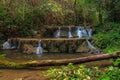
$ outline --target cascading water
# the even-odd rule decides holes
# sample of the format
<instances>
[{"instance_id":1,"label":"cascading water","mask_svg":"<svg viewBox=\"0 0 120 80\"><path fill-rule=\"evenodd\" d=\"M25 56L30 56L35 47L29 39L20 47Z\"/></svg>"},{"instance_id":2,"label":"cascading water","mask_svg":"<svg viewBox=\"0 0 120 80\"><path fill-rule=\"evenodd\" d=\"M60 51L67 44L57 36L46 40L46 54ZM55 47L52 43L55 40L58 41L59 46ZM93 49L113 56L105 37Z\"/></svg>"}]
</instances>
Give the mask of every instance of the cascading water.
<instances>
[{"instance_id":1,"label":"cascading water","mask_svg":"<svg viewBox=\"0 0 120 80\"><path fill-rule=\"evenodd\" d=\"M11 40L9 38L7 41L3 43L3 49L16 49L14 48L16 47L11 45Z\"/></svg>"},{"instance_id":2,"label":"cascading water","mask_svg":"<svg viewBox=\"0 0 120 80\"><path fill-rule=\"evenodd\" d=\"M76 33L77 33L78 38L82 38L83 35L81 30L80 27L77 27Z\"/></svg>"},{"instance_id":3,"label":"cascading water","mask_svg":"<svg viewBox=\"0 0 120 80\"><path fill-rule=\"evenodd\" d=\"M60 26L57 31L57 34L55 36L56 38L60 38Z\"/></svg>"},{"instance_id":4,"label":"cascading water","mask_svg":"<svg viewBox=\"0 0 120 80\"><path fill-rule=\"evenodd\" d=\"M90 42L91 41L86 40L89 47L94 50L94 53L99 54L101 53L99 49L95 48Z\"/></svg>"},{"instance_id":5,"label":"cascading water","mask_svg":"<svg viewBox=\"0 0 120 80\"><path fill-rule=\"evenodd\" d=\"M38 44L38 46L36 50L36 54L40 55L41 54L43 53L42 49L43 50L41 46L41 41L39 41Z\"/></svg>"},{"instance_id":6,"label":"cascading water","mask_svg":"<svg viewBox=\"0 0 120 80\"><path fill-rule=\"evenodd\" d=\"M89 47L93 49L95 49L95 47L89 42L91 41L86 40Z\"/></svg>"},{"instance_id":7,"label":"cascading water","mask_svg":"<svg viewBox=\"0 0 120 80\"><path fill-rule=\"evenodd\" d=\"M92 37L92 30L90 27L88 29L87 27L88 37Z\"/></svg>"},{"instance_id":8,"label":"cascading water","mask_svg":"<svg viewBox=\"0 0 120 80\"><path fill-rule=\"evenodd\" d=\"M78 38L87 37L88 37L88 35L86 29L83 27L77 27L76 33L77 33ZM89 33L91 34L90 30Z\"/></svg>"},{"instance_id":9,"label":"cascading water","mask_svg":"<svg viewBox=\"0 0 120 80\"><path fill-rule=\"evenodd\" d=\"M83 26L81 29L83 36L84 37L88 37L88 35L86 30Z\"/></svg>"},{"instance_id":10,"label":"cascading water","mask_svg":"<svg viewBox=\"0 0 120 80\"><path fill-rule=\"evenodd\" d=\"M73 49L78 47L80 47L78 46L82 43L84 42L79 43L79 45L78 45L75 45L80 41L85 40L86 40L86 42L89 47L88 49L91 51L97 52L96 51L99 49L95 47L90 43L89 39L92 35L92 29L90 27L86 28L85 28L81 26L77 26L75 27L71 26L67 27L69 26L66 27L58 27L58 28L54 34L54 37L56 37L55 39L51 39L49 40L53 42L56 41L55 43L56 44L51 44L51 42L47 43L46 41L50 39L35 38L31 38L29 39L25 38L25 40L23 37L23 39L19 38L18 39L14 38L13 39L11 38L3 44L3 49L12 49L10 48L14 45L16 45L16 48L20 49L18 50L25 50L23 51L24 53L26 49L26 54L27 53L35 53L39 55L40 57L41 55L44 51L46 52L79 52L83 50L77 49ZM35 47L31 45L27 45L27 47L26 48L26 44L24 45L25 41L24 43L24 40L27 41L27 40L30 41L35 40L35 42L38 41L37 46L37 48L33 48ZM45 47L44 45L42 46L41 45L41 41L39 40L42 40L42 42L45 42ZM49 49L46 45L50 45L48 46L52 45ZM69 48L69 44L74 46L76 47L74 47L70 46ZM64 49L59 49L62 47L64 47ZM77 36L77 39L73 38ZM25 49L23 49L23 46L25 46L25 48ZM42 49L43 46L45 48L43 51L43 47ZM61 37L64 37L63 39L61 38L61 39L60 38ZM72 41L76 43L75 44L73 43L72 42ZM63 45L59 47L58 45ZM61 43L59 44L55 45L57 44L56 43ZM60 39L62 41L59 41L59 39ZM14 40L15 42L15 43L13 42ZM65 46L67 45L68 43L68 46ZM71 41L70 43L68 42ZM78 41L77 43L75 42ZM51 31L53 31L52 29ZM65 41L65 45L64 44ZM55 47L55 51L54 49ZM83 39L80 39L81 38ZM59 48L56 48L57 47ZM29 49L31 50L28 50Z\"/></svg>"},{"instance_id":11,"label":"cascading water","mask_svg":"<svg viewBox=\"0 0 120 80\"><path fill-rule=\"evenodd\" d=\"M68 37L68 38L72 38L73 37L71 32L71 28L69 26Z\"/></svg>"},{"instance_id":12,"label":"cascading water","mask_svg":"<svg viewBox=\"0 0 120 80\"><path fill-rule=\"evenodd\" d=\"M3 49L11 49L11 40L9 38L7 41L3 43Z\"/></svg>"}]
</instances>

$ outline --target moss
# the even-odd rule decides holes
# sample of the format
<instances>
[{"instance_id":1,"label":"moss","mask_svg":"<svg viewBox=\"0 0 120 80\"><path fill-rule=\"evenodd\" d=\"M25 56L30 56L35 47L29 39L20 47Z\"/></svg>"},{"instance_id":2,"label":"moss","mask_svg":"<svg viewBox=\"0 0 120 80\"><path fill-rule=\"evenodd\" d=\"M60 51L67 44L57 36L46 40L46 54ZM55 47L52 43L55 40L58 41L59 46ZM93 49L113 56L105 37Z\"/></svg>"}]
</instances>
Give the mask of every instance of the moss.
<instances>
[{"instance_id":1,"label":"moss","mask_svg":"<svg viewBox=\"0 0 120 80\"><path fill-rule=\"evenodd\" d=\"M29 65L33 66L31 65L36 65L37 61L33 61L21 63L17 63L4 60L0 60L0 67L3 68L25 68L31 66Z\"/></svg>"},{"instance_id":2,"label":"moss","mask_svg":"<svg viewBox=\"0 0 120 80\"><path fill-rule=\"evenodd\" d=\"M13 62L6 62L4 63L0 63L0 67L3 68L23 68L24 66L25 65L20 65Z\"/></svg>"},{"instance_id":3,"label":"moss","mask_svg":"<svg viewBox=\"0 0 120 80\"><path fill-rule=\"evenodd\" d=\"M0 54L0 59L5 59L6 58L6 54Z\"/></svg>"}]
</instances>

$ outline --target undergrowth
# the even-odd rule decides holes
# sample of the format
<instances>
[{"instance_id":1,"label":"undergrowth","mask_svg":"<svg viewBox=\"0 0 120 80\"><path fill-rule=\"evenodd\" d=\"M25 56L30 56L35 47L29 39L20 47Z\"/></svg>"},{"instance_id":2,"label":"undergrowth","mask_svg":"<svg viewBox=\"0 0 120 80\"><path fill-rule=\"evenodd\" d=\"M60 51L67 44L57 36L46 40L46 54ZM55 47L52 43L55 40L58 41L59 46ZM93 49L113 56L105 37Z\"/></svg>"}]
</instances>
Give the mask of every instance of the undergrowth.
<instances>
[{"instance_id":1,"label":"undergrowth","mask_svg":"<svg viewBox=\"0 0 120 80\"><path fill-rule=\"evenodd\" d=\"M97 45L101 50L102 48L103 52L111 53L120 49L120 24L111 22L108 23L96 26L96 29L94 37L98 38L98 41L94 44Z\"/></svg>"},{"instance_id":2,"label":"undergrowth","mask_svg":"<svg viewBox=\"0 0 120 80\"><path fill-rule=\"evenodd\" d=\"M80 65L77 67L73 66L73 64L71 63L66 66L62 66L61 68L57 69L53 68L55 69L52 69L48 70L48 72L47 76L49 76L50 80L120 80L120 75L119 77L120 71L120 69L118 67L114 67L112 66L102 69L101 69L97 67L88 68L82 65Z\"/></svg>"},{"instance_id":3,"label":"undergrowth","mask_svg":"<svg viewBox=\"0 0 120 80\"><path fill-rule=\"evenodd\" d=\"M0 59L5 59L6 58L6 54L0 54Z\"/></svg>"}]
</instances>

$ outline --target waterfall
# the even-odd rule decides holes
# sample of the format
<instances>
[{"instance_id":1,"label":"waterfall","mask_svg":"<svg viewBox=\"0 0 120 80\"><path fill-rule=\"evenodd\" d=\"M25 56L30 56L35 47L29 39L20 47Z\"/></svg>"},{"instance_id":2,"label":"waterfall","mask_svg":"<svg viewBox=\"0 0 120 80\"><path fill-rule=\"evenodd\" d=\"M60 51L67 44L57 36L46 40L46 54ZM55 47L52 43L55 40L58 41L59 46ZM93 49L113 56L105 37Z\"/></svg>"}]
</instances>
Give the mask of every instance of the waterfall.
<instances>
[{"instance_id":1,"label":"waterfall","mask_svg":"<svg viewBox=\"0 0 120 80\"><path fill-rule=\"evenodd\" d=\"M3 49L14 49L16 47L11 45L11 40L9 39L5 42L4 42L2 46L3 46Z\"/></svg>"},{"instance_id":2,"label":"waterfall","mask_svg":"<svg viewBox=\"0 0 120 80\"><path fill-rule=\"evenodd\" d=\"M91 41L86 40L88 45L93 51L95 54L100 54L101 53L99 49L95 48L90 42Z\"/></svg>"},{"instance_id":3,"label":"waterfall","mask_svg":"<svg viewBox=\"0 0 120 80\"><path fill-rule=\"evenodd\" d=\"M11 49L11 40L9 38L7 41L3 43L3 49Z\"/></svg>"},{"instance_id":4,"label":"waterfall","mask_svg":"<svg viewBox=\"0 0 120 80\"><path fill-rule=\"evenodd\" d=\"M77 27L76 33L77 33L78 38L82 38L83 34L82 36L82 32L80 28L81 27Z\"/></svg>"},{"instance_id":5,"label":"waterfall","mask_svg":"<svg viewBox=\"0 0 120 80\"><path fill-rule=\"evenodd\" d=\"M69 38L73 37L71 32L71 28L69 26L68 37Z\"/></svg>"},{"instance_id":6,"label":"waterfall","mask_svg":"<svg viewBox=\"0 0 120 80\"><path fill-rule=\"evenodd\" d=\"M92 28L89 27L87 30L88 34L88 37L92 37Z\"/></svg>"},{"instance_id":7,"label":"waterfall","mask_svg":"<svg viewBox=\"0 0 120 80\"><path fill-rule=\"evenodd\" d=\"M36 54L42 54L43 53L41 45L41 41L39 41L38 44L38 46L36 50Z\"/></svg>"},{"instance_id":8,"label":"waterfall","mask_svg":"<svg viewBox=\"0 0 120 80\"><path fill-rule=\"evenodd\" d=\"M88 45L91 49L95 49L95 47L89 42L91 41L86 40Z\"/></svg>"},{"instance_id":9,"label":"waterfall","mask_svg":"<svg viewBox=\"0 0 120 80\"><path fill-rule=\"evenodd\" d=\"M78 26L76 32L76 33L78 37L79 38L83 38L81 37L87 38L88 37L92 37L92 28L89 27L86 29L83 27Z\"/></svg>"},{"instance_id":10,"label":"waterfall","mask_svg":"<svg viewBox=\"0 0 120 80\"><path fill-rule=\"evenodd\" d=\"M81 29L82 31L83 37L88 37L88 35L86 30L83 26Z\"/></svg>"},{"instance_id":11,"label":"waterfall","mask_svg":"<svg viewBox=\"0 0 120 80\"><path fill-rule=\"evenodd\" d=\"M57 34L55 36L56 38L60 38L60 26L57 31Z\"/></svg>"}]
</instances>

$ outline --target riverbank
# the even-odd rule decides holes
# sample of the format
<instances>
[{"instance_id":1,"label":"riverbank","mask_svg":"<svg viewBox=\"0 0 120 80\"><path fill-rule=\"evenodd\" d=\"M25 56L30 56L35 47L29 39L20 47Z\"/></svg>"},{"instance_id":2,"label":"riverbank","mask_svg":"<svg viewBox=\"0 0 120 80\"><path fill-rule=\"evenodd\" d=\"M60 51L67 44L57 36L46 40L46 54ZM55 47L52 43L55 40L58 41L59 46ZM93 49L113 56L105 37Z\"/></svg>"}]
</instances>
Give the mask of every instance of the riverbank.
<instances>
[{"instance_id":1,"label":"riverbank","mask_svg":"<svg viewBox=\"0 0 120 80\"><path fill-rule=\"evenodd\" d=\"M45 75L47 74L47 70L51 69L52 68L58 68L61 66L48 66L44 67L39 67L35 68L37 67L32 67L28 69L0 69L0 80L47 80L50 79L46 76ZM110 59L108 60L95 61L83 63L83 65L86 65L87 67L100 66L98 67L102 68L112 65L112 63ZM80 65L81 64L77 64L76 66Z\"/></svg>"}]
</instances>

